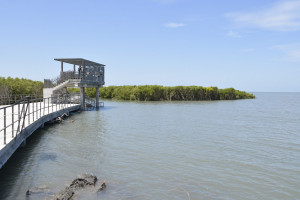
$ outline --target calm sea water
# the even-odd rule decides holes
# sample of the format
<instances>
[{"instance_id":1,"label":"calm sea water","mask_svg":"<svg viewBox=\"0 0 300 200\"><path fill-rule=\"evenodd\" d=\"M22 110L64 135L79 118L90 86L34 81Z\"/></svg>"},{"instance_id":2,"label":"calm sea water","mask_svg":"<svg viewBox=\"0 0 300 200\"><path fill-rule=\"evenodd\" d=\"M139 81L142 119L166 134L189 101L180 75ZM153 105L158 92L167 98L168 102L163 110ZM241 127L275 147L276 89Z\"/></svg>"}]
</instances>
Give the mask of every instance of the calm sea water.
<instances>
[{"instance_id":1,"label":"calm sea water","mask_svg":"<svg viewBox=\"0 0 300 200\"><path fill-rule=\"evenodd\" d=\"M93 193L78 197L78 199L103 199L107 200L126 199L146 200L161 199L168 200L197 199L300 199L300 93L256 93L257 99L251 100L224 101L182 102L121 102L107 101L104 108L99 111L88 111L72 115L60 124L50 125L38 130L27 142L27 146L19 149L4 167L0 171L0 199L26 199L25 192L30 188L37 186L47 186L50 192L46 194L34 195L29 199L51 199L51 194L57 192L79 174L91 173L96 175L107 183L107 189L97 194Z\"/></svg>"}]
</instances>

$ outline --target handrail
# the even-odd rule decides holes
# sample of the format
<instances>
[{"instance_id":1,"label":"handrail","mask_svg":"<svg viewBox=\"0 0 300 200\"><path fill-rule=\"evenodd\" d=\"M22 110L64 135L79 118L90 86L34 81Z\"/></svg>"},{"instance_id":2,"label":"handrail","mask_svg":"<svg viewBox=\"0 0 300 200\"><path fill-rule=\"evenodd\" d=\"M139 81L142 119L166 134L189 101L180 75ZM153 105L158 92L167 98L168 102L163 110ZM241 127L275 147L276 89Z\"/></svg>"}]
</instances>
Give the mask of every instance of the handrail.
<instances>
[{"instance_id":1,"label":"handrail","mask_svg":"<svg viewBox=\"0 0 300 200\"><path fill-rule=\"evenodd\" d=\"M73 79L82 79L82 73L71 71L64 71L66 72L61 72L59 76L51 80L52 79L44 79L44 88L53 88L58 85L68 80Z\"/></svg>"},{"instance_id":2,"label":"handrail","mask_svg":"<svg viewBox=\"0 0 300 200\"><path fill-rule=\"evenodd\" d=\"M31 99L42 98L42 95L33 95L23 94L20 94L16 95L0 95L0 105L9 105L14 104L22 100L26 97Z\"/></svg>"},{"instance_id":3,"label":"handrail","mask_svg":"<svg viewBox=\"0 0 300 200\"><path fill-rule=\"evenodd\" d=\"M0 107L0 144L6 144L8 137L8 133L12 133L10 138L13 138L20 134L24 128L26 126L36 121L40 118L53 112L54 112L78 105L78 99L80 99L79 95L73 96L75 95L63 95L65 96L60 96L45 98L30 99L28 96L11 105L7 106Z\"/></svg>"}]
</instances>

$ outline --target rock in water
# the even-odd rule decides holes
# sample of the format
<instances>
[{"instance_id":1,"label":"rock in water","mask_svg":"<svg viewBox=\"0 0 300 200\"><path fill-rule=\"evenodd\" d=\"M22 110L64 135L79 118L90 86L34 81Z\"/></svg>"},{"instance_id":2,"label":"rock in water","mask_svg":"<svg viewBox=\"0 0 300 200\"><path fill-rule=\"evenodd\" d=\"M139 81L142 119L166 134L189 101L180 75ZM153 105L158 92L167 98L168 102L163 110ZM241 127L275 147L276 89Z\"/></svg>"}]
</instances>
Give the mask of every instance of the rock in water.
<instances>
[{"instance_id":1,"label":"rock in water","mask_svg":"<svg viewBox=\"0 0 300 200\"><path fill-rule=\"evenodd\" d=\"M106 187L106 183L104 181L98 190L98 192L104 190Z\"/></svg>"},{"instance_id":2,"label":"rock in water","mask_svg":"<svg viewBox=\"0 0 300 200\"><path fill-rule=\"evenodd\" d=\"M92 175L86 174L85 174L73 180L71 184L65 188L62 192L59 193L56 198L58 200L71 200L73 196L77 190L82 189L88 186L95 186L95 185L97 181L97 177Z\"/></svg>"}]
</instances>

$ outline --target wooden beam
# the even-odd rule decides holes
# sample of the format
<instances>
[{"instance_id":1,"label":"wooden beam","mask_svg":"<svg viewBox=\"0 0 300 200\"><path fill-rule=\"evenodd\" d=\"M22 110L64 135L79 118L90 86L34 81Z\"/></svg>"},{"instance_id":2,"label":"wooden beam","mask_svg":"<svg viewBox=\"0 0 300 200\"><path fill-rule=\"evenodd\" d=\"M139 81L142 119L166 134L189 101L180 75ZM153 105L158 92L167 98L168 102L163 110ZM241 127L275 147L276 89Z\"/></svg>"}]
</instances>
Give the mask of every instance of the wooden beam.
<instances>
[{"instance_id":1,"label":"wooden beam","mask_svg":"<svg viewBox=\"0 0 300 200\"><path fill-rule=\"evenodd\" d=\"M61 72L63 72L63 61L61 61Z\"/></svg>"}]
</instances>

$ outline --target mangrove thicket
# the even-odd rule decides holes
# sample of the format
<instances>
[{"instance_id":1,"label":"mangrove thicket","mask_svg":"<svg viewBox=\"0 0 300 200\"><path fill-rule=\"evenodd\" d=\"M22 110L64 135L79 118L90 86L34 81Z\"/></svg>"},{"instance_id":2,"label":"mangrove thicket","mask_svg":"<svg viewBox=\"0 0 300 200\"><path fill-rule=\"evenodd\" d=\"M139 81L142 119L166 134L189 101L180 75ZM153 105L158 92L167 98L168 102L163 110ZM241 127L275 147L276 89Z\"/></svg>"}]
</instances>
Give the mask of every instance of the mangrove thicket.
<instances>
[{"instance_id":1,"label":"mangrove thicket","mask_svg":"<svg viewBox=\"0 0 300 200\"><path fill-rule=\"evenodd\" d=\"M190 101L213 100L226 100L247 99L256 98L253 94L248 93L244 91L235 90L234 88L219 89L216 87L189 86L181 86L169 87L157 85L145 85L137 86L112 86L104 87L100 88L100 98L107 99L121 100L138 101ZM87 88L86 94L91 97L95 97L95 88Z\"/></svg>"}]
</instances>

